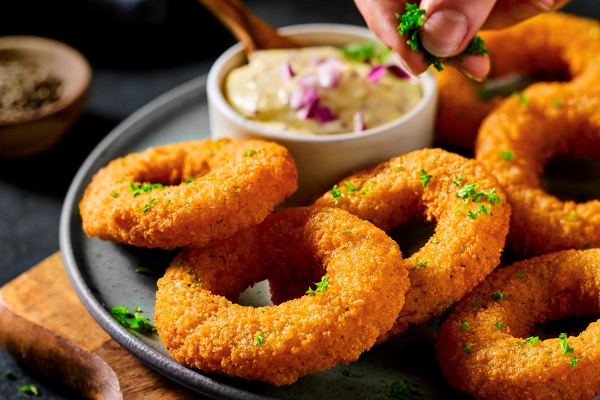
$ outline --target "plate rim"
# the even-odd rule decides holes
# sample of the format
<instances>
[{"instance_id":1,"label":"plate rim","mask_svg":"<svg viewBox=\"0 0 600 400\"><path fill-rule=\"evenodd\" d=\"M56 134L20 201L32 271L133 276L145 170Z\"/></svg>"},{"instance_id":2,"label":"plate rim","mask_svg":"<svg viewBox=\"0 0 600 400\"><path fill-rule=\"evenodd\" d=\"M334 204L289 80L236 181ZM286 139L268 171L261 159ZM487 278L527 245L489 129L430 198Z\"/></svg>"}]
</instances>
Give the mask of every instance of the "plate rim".
<instances>
[{"instance_id":1,"label":"plate rim","mask_svg":"<svg viewBox=\"0 0 600 400\"><path fill-rule=\"evenodd\" d=\"M274 398L253 393L215 380L198 371L185 367L174 360L159 353L151 347L138 339L112 318L108 312L95 297L82 275L75 260L71 228L74 208L78 209L79 200L76 196L80 187L89 183L83 181L97 159L120 137L127 134L132 126L166 105L193 91L206 88L208 74L204 74L175 87L141 107L120 123L104 138L96 146L80 166L69 187L62 206L59 224L59 246L65 270L72 286L79 299L92 317L111 338L146 365L168 378L201 394L217 399L246 400L266 400Z\"/></svg>"}]
</instances>

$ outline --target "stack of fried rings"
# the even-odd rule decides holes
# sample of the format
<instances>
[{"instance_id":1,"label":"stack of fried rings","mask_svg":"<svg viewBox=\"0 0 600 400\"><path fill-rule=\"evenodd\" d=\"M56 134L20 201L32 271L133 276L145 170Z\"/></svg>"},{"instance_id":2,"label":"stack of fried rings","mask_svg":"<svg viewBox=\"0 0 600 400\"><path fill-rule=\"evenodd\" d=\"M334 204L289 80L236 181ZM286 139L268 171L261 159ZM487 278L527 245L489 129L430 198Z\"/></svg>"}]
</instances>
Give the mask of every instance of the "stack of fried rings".
<instances>
[{"instance_id":1,"label":"stack of fried rings","mask_svg":"<svg viewBox=\"0 0 600 400\"><path fill-rule=\"evenodd\" d=\"M577 336L557 338L540 341L535 337L528 338L537 323L569 316L597 316L600 312L600 249L580 251L570 250L538 257L496 270L468 296L458 303L438 330L437 345L437 357L446 377L453 386L478 398L493 399L590 399L600 394L600 374L598 368L600 357L600 321L594 322Z\"/></svg>"},{"instance_id":2,"label":"stack of fried rings","mask_svg":"<svg viewBox=\"0 0 600 400\"><path fill-rule=\"evenodd\" d=\"M563 71L563 75L568 75L572 77L570 81L554 84L541 83L535 86L545 86L560 91L552 93L547 92L547 106L551 108L555 99L561 96L563 90L579 92L585 99L584 89L587 93L591 86L598 85L597 73L600 68L600 25L599 21L558 13L551 13L538 16L510 28L499 31L480 32L490 52L492 70L489 77L504 77L511 74L526 74L542 72ZM439 107L436 130L436 139L439 143L463 148L472 149L481 123L489 113L505 100L501 96L485 100L479 98L482 85L472 81L456 70L449 68L438 74L439 86Z\"/></svg>"},{"instance_id":3,"label":"stack of fried rings","mask_svg":"<svg viewBox=\"0 0 600 400\"><path fill-rule=\"evenodd\" d=\"M89 236L139 246L169 249L190 245L207 245L212 241L230 236L240 229L259 223L279 204L297 189L297 173L295 164L287 149L274 143L257 140L240 141L226 139L215 142L206 140L179 143L151 148L143 152L131 154L113 161L94 176L80 203L80 211L84 230Z\"/></svg>"},{"instance_id":4,"label":"stack of fried rings","mask_svg":"<svg viewBox=\"0 0 600 400\"><path fill-rule=\"evenodd\" d=\"M543 171L545 165L554 155L575 154L600 160L600 75L600 57L596 62L597 69L589 67L569 86L548 83L533 85L524 92L527 97L526 104L516 98L509 99L487 117L480 129L476 145L476 157L496 176L506 193L513 212L506 246L523 258L569 249L582 249L590 247L600 247L600 200L594 200L583 203L561 200L545 192L540 186L539 176ZM588 87L582 87L588 82Z\"/></svg>"},{"instance_id":5,"label":"stack of fried rings","mask_svg":"<svg viewBox=\"0 0 600 400\"><path fill-rule=\"evenodd\" d=\"M158 333L174 358L183 365L244 378L261 380L279 385L292 383L303 375L335 366L339 362L350 363L371 347L379 336L390 328L404 303L404 295L410 285L397 244L383 232L372 225L342 210L309 207L305 208L290 208L267 217L261 224L239 232L232 237L204 248L188 248L178 255L158 283L155 320ZM302 296L275 306L259 307L245 307L234 303L240 293L250 285L263 279L320 281L324 275L328 277L328 288L312 296L303 295L308 286L300 292L290 293L292 297Z\"/></svg>"},{"instance_id":6,"label":"stack of fried rings","mask_svg":"<svg viewBox=\"0 0 600 400\"><path fill-rule=\"evenodd\" d=\"M355 173L340 182L332 192L325 194L315 204L324 207L340 207L372 223L385 231L403 223L428 221L437 223L434 236L426 245L404 262L409 272L411 287L406 295L406 301L392 329L381 336L377 342L382 342L406 330L410 324L418 324L440 315L485 278L498 264L508 230L510 207L497 181L479 162L437 149L413 152L390 160L369 169ZM276 286L271 286L275 294L279 291Z\"/></svg>"}]
</instances>

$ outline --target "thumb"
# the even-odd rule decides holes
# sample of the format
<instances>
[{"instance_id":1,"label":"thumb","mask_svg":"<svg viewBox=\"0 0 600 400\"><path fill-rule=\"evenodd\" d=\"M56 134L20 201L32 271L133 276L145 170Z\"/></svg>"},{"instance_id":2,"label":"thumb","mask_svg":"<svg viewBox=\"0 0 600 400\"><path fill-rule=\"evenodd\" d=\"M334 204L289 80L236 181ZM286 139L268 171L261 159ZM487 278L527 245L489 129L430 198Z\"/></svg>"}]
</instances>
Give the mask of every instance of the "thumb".
<instances>
[{"instance_id":1,"label":"thumb","mask_svg":"<svg viewBox=\"0 0 600 400\"><path fill-rule=\"evenodd\" d=\"M426 10L426 20L423 26L422 43L426 50L439 57L448 57L456 55L464 50L488 17L497 0L479 0L475 1L455 0L423 0L420 6Z\"/></svg>"}]
</instances>

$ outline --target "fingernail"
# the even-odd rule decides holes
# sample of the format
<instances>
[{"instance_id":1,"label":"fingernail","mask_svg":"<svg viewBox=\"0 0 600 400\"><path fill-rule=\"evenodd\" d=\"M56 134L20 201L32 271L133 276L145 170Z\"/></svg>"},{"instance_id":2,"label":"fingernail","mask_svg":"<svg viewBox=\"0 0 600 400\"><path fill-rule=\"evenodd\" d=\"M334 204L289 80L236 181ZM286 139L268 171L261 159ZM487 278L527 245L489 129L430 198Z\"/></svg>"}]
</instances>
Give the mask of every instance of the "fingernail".
<instances>
[{"instance_id":1,"label":"fingernail","mask_svg":"<svg viewBox=\"0 0 600 400\"><path fill-rule=\"evenodd\" d=\"M417 74L405 63L404 58L403 60L397 52L396 54L400 63L401 68L411 76L411 77L416 78L417 78Z\"/></svg>"},{"instance_id":2,"label":"fingernail","mask_svg":"<svg viewBox=\"0 0 600 400\"><path fill-rule=\"evenodd\" d=\"M448 9L444 9L434 12L431 16L427 17L424 27L424 33L422 37L423 45L429 52L439 57L447 57L455 54L458 49L463 42L468 31L469 25L469 21L465 15L454 10Z\"/></svg>"},{"instance_id":3,"label":"fingernail","mask_svg":"<svg viewBox=\"0 0 600 400\"><path fill-rule=\"evenodd\" d=\"M480 83L487 79L487 77L488 76L479 78L474 76L467 70L459 67L459 70L468 78L476 82Z\"/></svg>"},{"instance_id":4,"label":"fingernail","mask_svg":"<svg viewBox=\"0 0 600 400\"><path fill-rule=\"evenodd\" d=\"M554 0L529 0L530 2L541 9L545 11L552 11L552 8L554 4Z\"/></svg>"}]
</instances>

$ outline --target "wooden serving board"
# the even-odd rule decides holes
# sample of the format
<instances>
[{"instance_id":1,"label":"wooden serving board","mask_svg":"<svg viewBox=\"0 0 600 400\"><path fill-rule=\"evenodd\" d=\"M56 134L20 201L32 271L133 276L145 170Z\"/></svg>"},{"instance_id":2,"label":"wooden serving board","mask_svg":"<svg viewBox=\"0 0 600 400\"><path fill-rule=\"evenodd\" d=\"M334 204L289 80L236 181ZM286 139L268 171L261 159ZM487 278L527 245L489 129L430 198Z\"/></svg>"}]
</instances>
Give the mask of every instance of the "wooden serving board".
<instances>
[{"instance_id":1,"label":"wooden serving board","mask_svg":"<svg viewBox=\"0 0 600 400\"><path fill-rule=\"evenodd\" d=\"M207 399L202 396L164 377L145 365L115 342L93 319L79 300L66 275L59 251L0 288L0 345L17 360L29 365L70 386L83 396L92 399Z\"/></svg>"}]
</instances>

